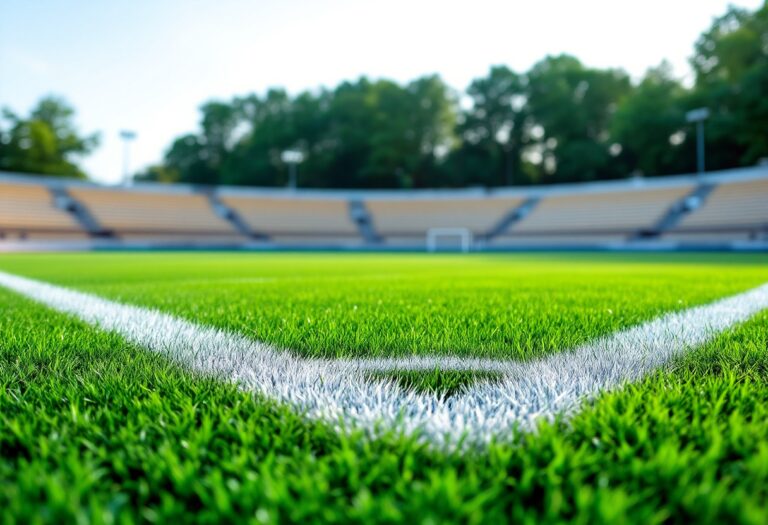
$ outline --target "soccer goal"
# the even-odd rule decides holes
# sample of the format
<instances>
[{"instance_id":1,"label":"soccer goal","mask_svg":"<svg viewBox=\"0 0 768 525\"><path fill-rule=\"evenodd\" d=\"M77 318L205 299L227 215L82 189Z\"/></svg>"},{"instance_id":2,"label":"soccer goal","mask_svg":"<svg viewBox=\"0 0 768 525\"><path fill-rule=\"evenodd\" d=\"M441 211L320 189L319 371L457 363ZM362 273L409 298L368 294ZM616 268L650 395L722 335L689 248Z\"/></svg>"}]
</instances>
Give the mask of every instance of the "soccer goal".
<instances>
[{"instance_id":1,"label":"soccer goal","mask_svg":"<svg viewBox=\"0 0 768 525\"><path fill-rule=\"evenodd\" d=\"M427 251L432 252L440 250L453 250L460 249L461 252L470 252L472 245L472 232L467 228L431 228L427 231L426 240Z\"/></svg>"}]
</instances>

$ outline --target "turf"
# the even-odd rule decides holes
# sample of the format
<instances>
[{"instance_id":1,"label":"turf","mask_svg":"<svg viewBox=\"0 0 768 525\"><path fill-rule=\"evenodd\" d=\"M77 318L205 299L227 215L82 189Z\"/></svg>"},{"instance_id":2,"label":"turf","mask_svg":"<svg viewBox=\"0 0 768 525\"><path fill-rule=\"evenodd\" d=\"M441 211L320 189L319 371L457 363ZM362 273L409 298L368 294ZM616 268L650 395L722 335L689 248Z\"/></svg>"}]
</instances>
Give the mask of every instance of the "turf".
<instances>
[{"instance_id":1,"label":"turf","mask_svg":"<svg viewBox=\"0 0 768 525\"><path fill-rule=\"evenodd\" d=\"M477 381L487 381L492 382L500 380L500 374L486 371L463 371L441 370L436 368L428 371L412 371L372 372L366 375L371 379L392 379L401 387L405 389L413 389L417 391L431 393L438 396L450 397L461 393L470 385Z\"/></svg>"},{"instance_id":2,"label":"turf","mask_svg":"<svg viewBox=\"0 0 768 525\"><path fill-rule=\"evenodd\" d=\"M450 353L464 355L527 358L558 351L672 311L707 302L768 281L768 256L686 255L651 256L601 255L471 256L279 254L146 254L84 254L7 256L0 263L0 269L74 287L133 304L155 307L202 323L231 329L306 355L333 357Z\"/></svg>"},{"instance_id":3,"label":"turf","mask_svg":"<svg viewBox=\"0 0 768 525\"><path fill-rule=\"evenodd\" d=\"M765 312L640 383L602 396L567 421L543 422L535 433L468 453L437 453L411 439L390 435L372 441L361 435L341 436L321 424L306 422L300 415L224 383L200 377L119 339L0 289L0 521L7 523L254 522L487 523L512 522L647 523L766 523L768 508L768 316ZM239 330L312 355L420 354L435 350L528 358L557 350L671 310L749 288L768 279L765 256L571 256L435 258L397 256L108 254L3 257L0 268L84 289L133 303L154 306L195 320ZM357 320L347 307L333 309L336 300L375 315ZM324 305L331 311L314 314L313 323L301 323L302 317ZM406 305L424 311L416 315L402 313ZM449 378L452 389L463 379Z\"/></svg>"}]
</instances>

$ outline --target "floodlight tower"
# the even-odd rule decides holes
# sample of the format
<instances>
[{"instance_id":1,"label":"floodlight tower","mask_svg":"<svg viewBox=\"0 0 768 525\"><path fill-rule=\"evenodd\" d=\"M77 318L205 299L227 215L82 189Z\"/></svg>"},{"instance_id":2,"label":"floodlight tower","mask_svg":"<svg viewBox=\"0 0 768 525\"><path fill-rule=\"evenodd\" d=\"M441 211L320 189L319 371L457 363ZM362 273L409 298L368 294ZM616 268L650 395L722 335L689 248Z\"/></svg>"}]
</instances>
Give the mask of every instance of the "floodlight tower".
<instances>
[{"instance_id":1,"label":"floodlight tower","mask_svg":"<svg viewBox=\"0 0 768 525\"><path fill-rule=\"evenodd\" d=\"M686 115L687 122L696 124L697 134L697 171L699 175L703 174L705 171L705 151L704 128L704 121L708 119L710 115L710 112L708 108L703 107L689 111Z\"/></svg>"},{"instance_id":2,"label":"floodlight tower","mask_svg":"<svg viewBox=\"0 0 768 525\"><path fill-rule=\"evenodd\" d=\"M123 142L123 183L127 186L131 184L130 165L130 144L137 136L136 132L128 130L121 130L119 134Z\"/></svg>"},{"instance_id":3,"label":"floodlight tower","mask_svg":"<svg viewBox=\"0 0 768 525\"><path fill-rule=\"evenodd\" d=\"M304 159L304 156L302 152L298 150L293 149L291 150L286 150L282 152L281 157L282 162L288 166L289 170L289 177L288 188L295 191L297 187L297 168L298 164L302 163Z\"/></svg>"}]
</instances>

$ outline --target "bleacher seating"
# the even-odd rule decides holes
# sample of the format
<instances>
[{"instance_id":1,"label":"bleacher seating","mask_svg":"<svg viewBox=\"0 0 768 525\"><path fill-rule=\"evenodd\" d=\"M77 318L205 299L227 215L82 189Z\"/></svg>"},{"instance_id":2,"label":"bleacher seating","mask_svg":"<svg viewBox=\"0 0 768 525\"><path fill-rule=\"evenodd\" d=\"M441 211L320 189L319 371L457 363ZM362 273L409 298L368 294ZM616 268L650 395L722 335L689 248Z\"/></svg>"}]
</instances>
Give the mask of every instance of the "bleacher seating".
<instances>
[{"instance_id":1,"label":"bleacher seating","mask_svg":"<svg viewBox=\"0 0 768 525\"><path fill-rule=\"evenodd\" d=\"M59 209L54 204L53 197L47 186L28 184L21 184L0 182L0 236L4 239L48 239L55 240L82 239L88 236L76 220L65 210Z\"/></svg>"},{"instance_id":2,"label":"bleacher seating","mask_svg":"<svg viewBox=\"0 0 768 525\"><path fill-rule=\"evenodd\" d=\"M516 223L506 232L494 240L494 245L515 244L532 242L536 244L573 244L619 242L630 238L644 231L652 230L674 204L692 191L693 184L683 184L667 188L653 189L626 189L619 191L597 191L545 196L525 219Z\"/></svg>"},{"instance_id":3,"label":"bleacher seating","mask_svg":"<svg viewBox=\"0 0 768 525\"><path fill-rule=\"evenodd\" d=\"M673 204L692 190L693 185L683 185L670 188L648 190L644 189L606 192L597 192L569 195L556 195L544 198L541 202L525 220L516 225L514 231L521 232L635 232L644 228L650 228L661 219Z\"/></svg>"},{"instance_id":4,"label":"bleacher seating","mask_svg":"<svg viewBox=\"0 0 768 525\"><path fill-rule=\"evenodd\" d=\"M471 198L408 198L402 199L394 198L368 199L365 204L371 214L376 231L390 244L416 243L424 244L428 230L432 228L466 228L475 236L481 236L487 233L510 213L522 204L526 198L520 197L473 197Z\"/></svg>"},{"instance_id":5,"label":"bleacher seating","mask_svg":"<svg viewBox=\"0 0 768 525\"><path fill-rule=\"evenodd\" d=\"M572 247L618 245L628 242L628 235L624 233L604 233L596 232L588 234L569 233L571 234L543 233L519 234L507 232L491 239L488 245L499 248L524 247L528 246L539 247L561 247L565 248Z\"/></svg>"},{"instance_id":6,"label":"bleacher seating","mask_svg":"<svg viewBox=\"0 0 768 525\"><path fill-rule=\"evenodd\" d=\"M701 207L684 216L674 229L664 235L664 239L672 241L695 242L718 242L765 237L768 232L768 179L754 180L721 184L714 189Z\"/></svg>"},{"instance_id":7,"label":"bleacher seating","mask_svg":"<svg viewBox=\"0 0 768 525\"><path fill-rule=\"evenodd\" d=\"M188 192L148 191L137 189L108 189L85 187L74 187L69 189L70 195L88 209L102 227L122 239L188 243L195 241L217 243L241 242L243 238L234 229L229 222L214 213L207 198L203 195Z\"/></svg>"},{"instance_id":8,"label":"bleacher seating","mask_svg":"<svg viewBox=\"0 0 768 525\"><path fill-rule=\"evenodd\" d=\"M298 245L305 244L312 245L335 244L360 244L362 240L357 227L350 217L348 200L341 198L304 198L285 196L269 197L240 195L225 192L219 195L220 201L236 212L256 234L266 235L272 243Z\"/></svg>"},{"instance_id":9,"label":"bleacher seating","mask_svg":"<svg viewBox=\"0 0 768 525\"><path fill-rule=\"evenodd\" d=\"M249 245L307 247L358 246L425 247L427 232L433 228L467 229L474 234L475 248L618 246L659 241L692 245L725 245L735 241L768 243L768 172L755 168L739 172L647 182L642 186L620 181L588 187L526 188L511 192L481 193L476 190L405 193L372 191L364 194L246 190L221 188L210 197L186 186L145 185L132 188L108 188L87 184L0 174L0 241L59 241L78 240L104 244L131 243L138 245ZM441 241L441 246L459 246L459 237Z\"/></svg>"}]
</instances>

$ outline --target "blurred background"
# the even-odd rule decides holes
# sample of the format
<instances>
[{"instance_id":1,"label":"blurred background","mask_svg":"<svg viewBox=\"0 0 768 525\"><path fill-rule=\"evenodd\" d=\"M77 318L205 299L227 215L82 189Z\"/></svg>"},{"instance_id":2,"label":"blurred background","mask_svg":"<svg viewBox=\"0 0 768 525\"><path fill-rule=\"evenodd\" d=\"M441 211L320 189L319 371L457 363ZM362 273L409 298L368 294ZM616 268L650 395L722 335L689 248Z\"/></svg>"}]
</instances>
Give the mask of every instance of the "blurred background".
<instances>
[{"instance_id":1,"label":"blurred background","mask_svg":"<svg viewBox=\"0 0 768 525\"><path fill-rule=\"evenodd\" d=\"M675 2L544 1L523 3L483 0L469 3L428 1L351 2L346 0L261 2L239 0L143 2L29 1L5 0L0 7L0 169L16 185L26 176L62 177L61 185L42 178L48 206L63 210L89 234L117 232L87 198L76 199L66 187L75 179L123 187L146 183L177 184L167 191L184 192L182 184L214 196L209 211L252 240L271 238L268 227L241 228L250 221L207 189L215 186L331 190L405 190L440 190L468 188L513 197L521 202L475 202L472 192L454 194L435 218L426 220L418 237L431 228L466 228L477 238L491 238L534 211L552 185L665 179L678 190L656 203L652 214L620 232L622 240L660 236L688 212L700 208L719 183L759 180L768 157L768 7L763 0ZM378 222L367 201L386 197L374 194L333 194L353 227ZM20 236L54 226L20 216L30 204L17 198L3 231ZM755 207L747 239L763 238L765 226L760 202L722 205L732 212ZM497 207L503 209L477 226L471 207ZM735 169L744 170L730 178L678 178ZM285 216L322 214L305 202ZM605 227L616 220L617 211L591 217ZM763 196L761 184L739 189L740 193ZM279 214L260 205L259 211L274 221ZM367 242L389 236L369 231ZM123 216L147 213L123 207ZM574 219L560 208L564 225ZM400 237L405 225L388 237ZM556 235L571 233L559 225ZM595 230L591 222L579 231Z\"/></svg>"}]
</instances>

